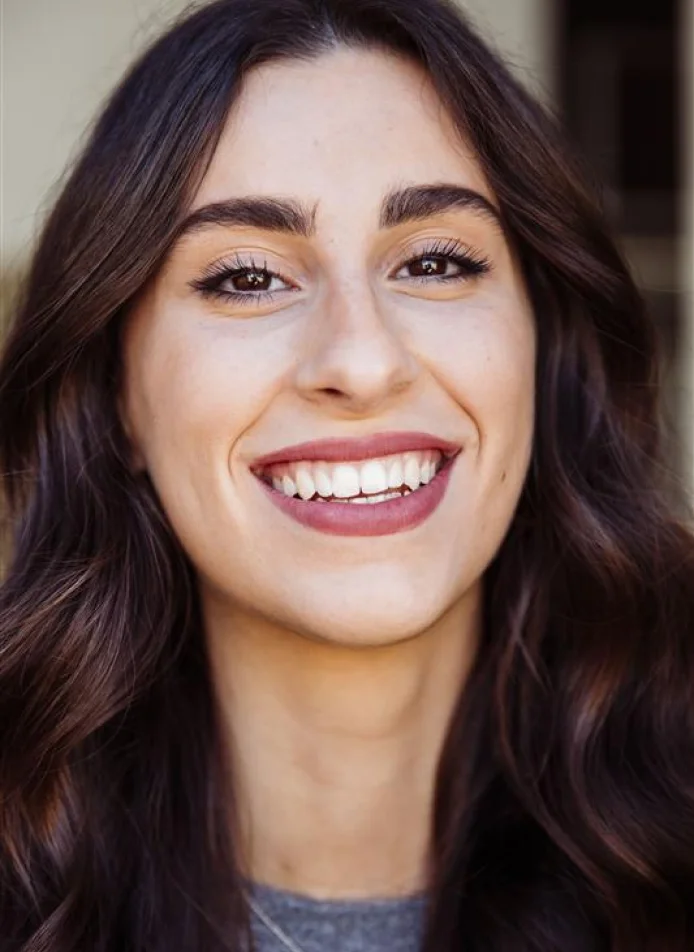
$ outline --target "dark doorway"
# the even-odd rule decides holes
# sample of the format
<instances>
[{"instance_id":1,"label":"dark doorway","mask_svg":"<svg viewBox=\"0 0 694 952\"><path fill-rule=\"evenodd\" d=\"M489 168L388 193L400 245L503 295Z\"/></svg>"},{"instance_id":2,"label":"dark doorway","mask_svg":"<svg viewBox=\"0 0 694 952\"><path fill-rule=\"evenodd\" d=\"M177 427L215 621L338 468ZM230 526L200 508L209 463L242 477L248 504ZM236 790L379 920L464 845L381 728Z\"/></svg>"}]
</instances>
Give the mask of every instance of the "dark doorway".
<instances>
[{"instance_id":1,"label":"dark doorway","mask_svg":"<svg viewBox=\"0 0 694 952\"><path fill-rule=\"evenodd\" d=\"M681 81L679 65L679 29L683 21L682 0L557 0L556 80L558 105L569 133L590 172L600 184L606 210L615 227L660 330L667 387L665 413L670 423L673 465L679 468L681 391L679 352L682 298L678 284L679 209L681 201L680 162L681 110Z\"/></svg>"}]
</instances>

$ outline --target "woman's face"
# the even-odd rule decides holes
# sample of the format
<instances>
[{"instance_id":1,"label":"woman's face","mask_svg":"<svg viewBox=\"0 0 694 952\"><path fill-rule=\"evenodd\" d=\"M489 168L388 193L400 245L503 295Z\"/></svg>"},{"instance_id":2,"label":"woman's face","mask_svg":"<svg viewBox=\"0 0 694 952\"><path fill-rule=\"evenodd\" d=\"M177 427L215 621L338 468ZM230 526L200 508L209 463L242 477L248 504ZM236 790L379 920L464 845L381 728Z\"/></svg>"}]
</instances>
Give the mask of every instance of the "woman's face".
<instances>
[{"instance_id":1,"label":"woman's face","mask_svg":"<svg viewBox=\"0 0 694 952\"><path fill-rule=\"evenodd\" d=\"M193 217L131 316L125 339L124 419L139 463L148 470L171 524L198 573L203 598L239 615L257 616L304 635L349 644L384 644L417 634L479 590L480 579L508 529L526 473L532 442L535 346L534 322L523 283L495 212L495 201L475 156L462 144L423 71L385 53L339 49L313 61L273 63L250 73L189 211ZM358 492L381 501L344 502Z\"/></svg>"}]
</instances>

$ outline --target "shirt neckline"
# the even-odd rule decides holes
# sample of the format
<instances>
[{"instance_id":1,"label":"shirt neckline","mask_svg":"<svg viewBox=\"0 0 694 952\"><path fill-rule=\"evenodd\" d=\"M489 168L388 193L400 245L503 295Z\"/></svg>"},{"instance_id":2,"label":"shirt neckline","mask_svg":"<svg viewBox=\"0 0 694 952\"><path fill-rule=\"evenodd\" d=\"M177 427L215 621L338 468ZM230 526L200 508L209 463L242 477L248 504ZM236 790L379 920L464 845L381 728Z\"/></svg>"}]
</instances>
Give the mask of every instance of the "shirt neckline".
<instances>
[{"instance_id":1,"label":"shirt neckline","mask_svg":"<svg viewBox=\"0 0 694 952\"><path fill-rule=\"evenodd\" d=\"M368 910L389 912L393 910L424 905L427 897L424 891L398 896L381 897L377 896L322 898L276 886L251 880L244 880L245 886L251 895L264 904L268 903L276 907L299 908L306 910L343 912L362 911Z\"/></svg>"}]
</instances>

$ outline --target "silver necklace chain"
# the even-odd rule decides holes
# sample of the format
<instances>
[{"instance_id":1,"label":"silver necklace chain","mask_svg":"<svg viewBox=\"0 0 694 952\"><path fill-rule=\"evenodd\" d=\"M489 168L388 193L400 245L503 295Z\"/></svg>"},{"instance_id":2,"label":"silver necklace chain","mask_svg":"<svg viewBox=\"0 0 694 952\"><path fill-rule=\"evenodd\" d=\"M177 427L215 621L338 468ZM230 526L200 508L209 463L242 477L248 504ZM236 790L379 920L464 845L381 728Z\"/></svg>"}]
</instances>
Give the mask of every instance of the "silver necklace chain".
<instances>
[{"instance_id":1,"label":"silver necklace chain","mask_svg":"<svg viewBox=\"0 0 694 952\"><path fill-rule=\"evenodd\" d=\"M257 917L276 937L285 947L293 952L304 952L304 950L296 943L281 929L252 897L247 894L246 897L250 907Z\"/></svg>"}]
</instances>

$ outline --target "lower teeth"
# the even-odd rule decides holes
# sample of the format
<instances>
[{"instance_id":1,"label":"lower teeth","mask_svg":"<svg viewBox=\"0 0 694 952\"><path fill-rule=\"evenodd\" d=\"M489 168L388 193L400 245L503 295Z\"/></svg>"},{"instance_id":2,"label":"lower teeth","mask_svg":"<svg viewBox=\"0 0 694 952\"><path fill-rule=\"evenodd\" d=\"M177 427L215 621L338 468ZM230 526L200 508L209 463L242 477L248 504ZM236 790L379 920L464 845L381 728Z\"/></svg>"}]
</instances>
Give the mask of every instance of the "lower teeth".
<instances>
[{"instance_id":1,"label":"lower teeth","mask_svg":"<svg viewBox=\"0 0 694 952\"><path fill-rule=\"evenodd\" d=\"M324 503L326 502L342 504L353 504L364 505L375 504L398 498L402 498L410 494L413 490L407 489L403 491L393 491L386 493L378 494L371 496L362 496L346 498L330 497L325 497L317 496L307 501ZM292 498L300 499L299 495Z\"/></svg>"},{"instance_id":2,"label":"lower teeth","mask_svg":"<svg viewBox=\"0 0 694 952\"><path fill-rule=\"evenodd\" d=\"M354 504L374 504L397 498L401 498L406 495L409 495L411 491L410 490L403 492L393 492L375 495L374 496L356 497L341 499L333 497L329 500L330 502ZM323 501L320 497L317 501Z\"/></svg>"}]
</instances>

